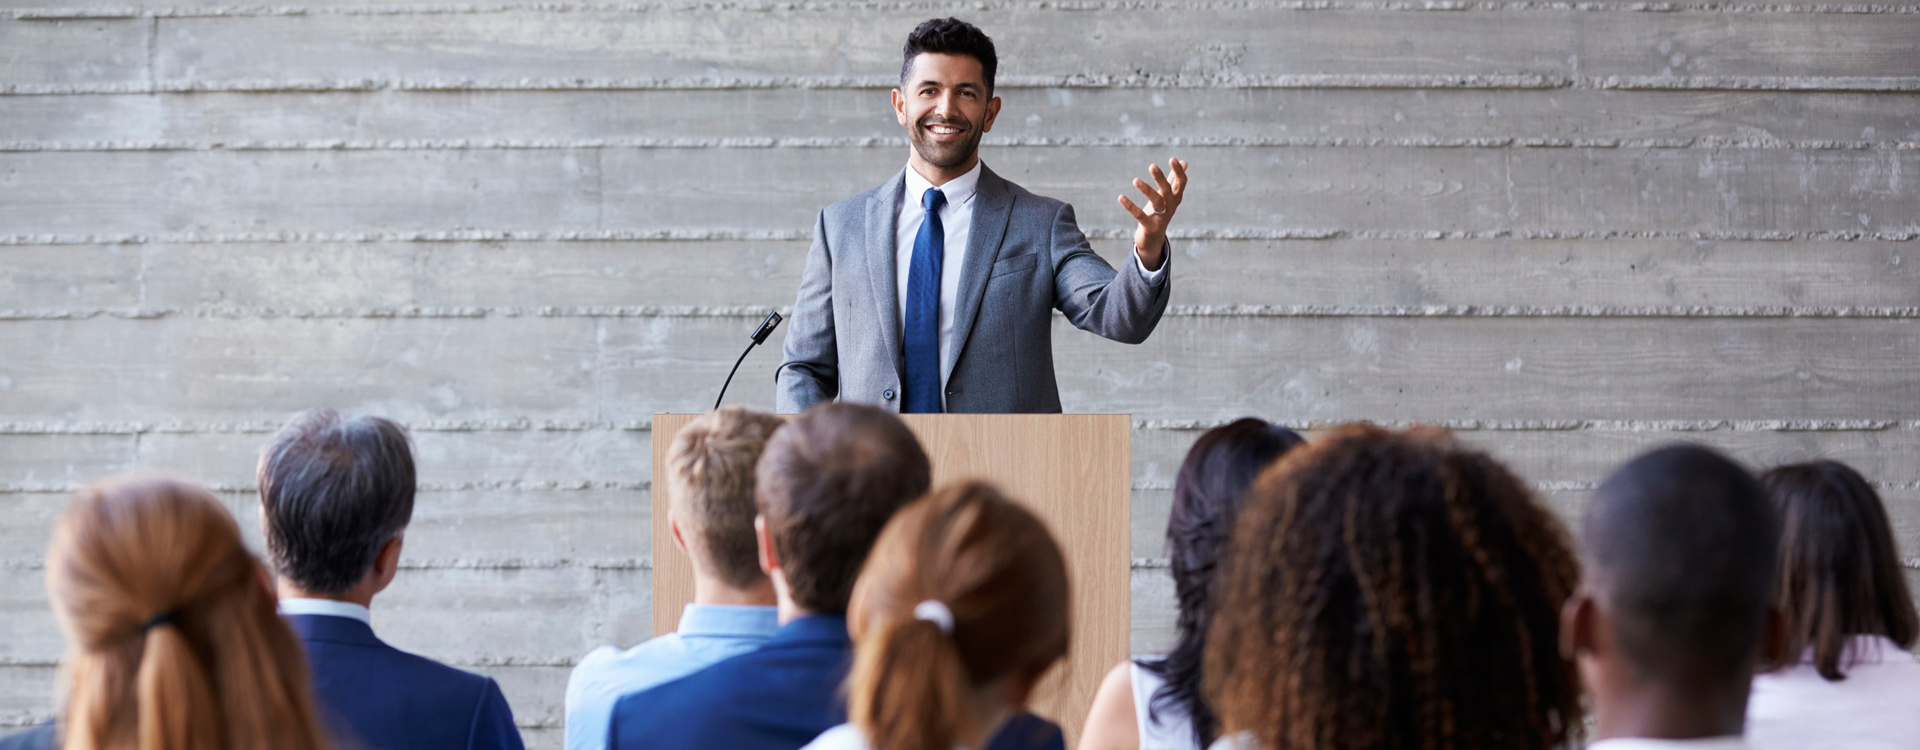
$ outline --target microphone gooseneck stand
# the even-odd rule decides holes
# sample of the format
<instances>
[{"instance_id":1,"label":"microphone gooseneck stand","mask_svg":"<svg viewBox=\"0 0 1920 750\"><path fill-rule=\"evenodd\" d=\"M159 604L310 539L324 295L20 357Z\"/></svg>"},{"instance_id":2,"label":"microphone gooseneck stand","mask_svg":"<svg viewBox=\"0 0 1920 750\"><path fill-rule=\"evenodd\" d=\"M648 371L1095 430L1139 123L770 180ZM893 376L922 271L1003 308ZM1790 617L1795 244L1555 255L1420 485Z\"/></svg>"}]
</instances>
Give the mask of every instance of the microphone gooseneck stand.
<instances>
[{"instance_id":1,"label":"microphone gooseneck stand","mask_svg":"<svg viewBox=\"0 0 1920 750\"><path fill-rule=\"evenodd\" d=\"M776 310L768 316L750 336L750 342L744 350L730 371L715 403L714 409L718 409L731 382L739 367L749 353L757 346L763 343L784 319Z\"/></svg>"}]
</instances>

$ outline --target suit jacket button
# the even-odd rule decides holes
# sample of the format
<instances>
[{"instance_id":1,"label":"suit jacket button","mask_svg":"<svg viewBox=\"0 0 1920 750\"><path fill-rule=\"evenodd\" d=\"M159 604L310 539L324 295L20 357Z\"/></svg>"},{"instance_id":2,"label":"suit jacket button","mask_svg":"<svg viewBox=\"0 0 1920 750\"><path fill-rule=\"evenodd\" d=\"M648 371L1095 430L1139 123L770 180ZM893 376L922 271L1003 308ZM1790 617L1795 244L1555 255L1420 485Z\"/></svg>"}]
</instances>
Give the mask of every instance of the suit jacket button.
<instances>
[{"instance_id":1,"label":"suit jacket button","mask_svg":"<svg viewBox=\"0 0 1920 750\"><path fill-rule=\"evenodd\" d=\"M885 400L893 400L895 397L895 391L892 389L885 389L882 395Z\"/></svg>"}]
</instances>

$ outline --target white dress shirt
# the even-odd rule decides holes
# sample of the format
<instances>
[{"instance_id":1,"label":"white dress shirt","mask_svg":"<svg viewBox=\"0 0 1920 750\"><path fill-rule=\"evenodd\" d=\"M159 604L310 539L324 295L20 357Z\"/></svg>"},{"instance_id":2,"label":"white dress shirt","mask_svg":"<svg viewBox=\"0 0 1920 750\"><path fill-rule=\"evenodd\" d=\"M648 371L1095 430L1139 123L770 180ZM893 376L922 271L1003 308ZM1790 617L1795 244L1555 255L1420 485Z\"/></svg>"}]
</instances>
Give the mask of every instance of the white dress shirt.
<instances>
[{"instance_id":1,"label":"white dress shirt","mask_svg":"<svg viewBox=\"0 0 1920 750\"><path fill-rule=\"evenodd\" d=\"M343 601L308 598L284 598L279 600L278 607L280 615L325 615L354 619L371 626L369 609L361 605Z\"/></svg>"},{"instance_id":2,"label":"white dress shirt","mask_svg":"<svg viewBox=\"0 0 1920 750\"><path fill-rule=\"evenodd\" d=\"M939 210L943 233L943 246L938 323L940 376L943 408L948 364L951 354L954 311L971 228L976 193L984 162L976 162L975 166L965 174L938 187L946 201ZM925 218L922 198L927 190L936 188L909 165L905 171L905 187L897 210L896 233L896 321L905 336L905 311L915 242ZM1132 259L1150 285L1159 283L1167 270L1165 262L1158 270L1148 271L1135 251Z\"/></svg>"},{"instance_id":3,"label":"white dress shirt","mask_svg":"<svg viewBox=\"0 0 1920 750\"><path fill-rule=\"evenodd\" d=\"M1856 659L1850 667L1846 658L1840 662L1845 679L1832 683L1819 676L1810 648L1800 664L1755 676L1748 706L1747 735L1756 750L1843 748L1847 750L1884 750L1920 748L1920 662L1891 639L1880 636L1854 636L1849 639L1847 655Z\"/></svg>"}]
</instances>

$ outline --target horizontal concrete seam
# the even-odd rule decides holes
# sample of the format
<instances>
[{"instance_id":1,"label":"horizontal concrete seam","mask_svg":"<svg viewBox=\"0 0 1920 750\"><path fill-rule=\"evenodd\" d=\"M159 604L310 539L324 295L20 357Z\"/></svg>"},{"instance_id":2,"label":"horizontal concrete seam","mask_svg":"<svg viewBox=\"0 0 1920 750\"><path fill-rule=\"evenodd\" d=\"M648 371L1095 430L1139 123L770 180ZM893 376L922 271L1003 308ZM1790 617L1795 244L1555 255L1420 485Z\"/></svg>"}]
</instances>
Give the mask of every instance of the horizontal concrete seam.
<instances>
[{"instance_id":1,"label":"horizontal concrete seam","mask_svg":"<svg viewBox=\"0 0 1920 750\"><path fill-rule=\"evenodd\" d=\"M1176 318L1817 318L1920 319L1920 306L1530 306L1465 305L1385 306L1376 305L1169 305L1164 314ZM738 305L734 306L473 307L395 307L298 309L221 307L184 309L106 308L0 311L0 321L81 321L95 319L145 320L179 318L251 320L296 319L446 319L535 318L690 318L753 319L775 312L791 315L790 307Z\"/></svg>"},{"instance_id":2,"label":"horizontal concrete seam","mask_svg":"<svg viewBox=\"0 0 1920 750\"><path fill-rule=\"evenodd\" d=\"M422 482L415 484L418 493L441 493L483 491L498 492L575 492L613 490L626 491L650 491L652 481L578 480L479 480L464 482ZM74 492L91 485L85 482L51 481L47 482L0 482L0 494L58 494ZM211 492L227 494L243 494L257 492L257 485L225 482L205 482L200 484Z\"/></svg>"},{"instance_id":3,"label":"horizontal concrete seam","mask_svg":"<svg viewBox=\"0 0 1920 750\"><path fill-rule=\"evenodd\" d=\"M1399 90L1474 89L1564 90L1569 89L1907 93L1920 90L1920 76L1623 76L1571 77L1558 74L1499 73L1491 74L1289 74L1215 76L1176 74L1009 76L995 83L1005 89L1371 89ZM12 83L0 85L0 96L143 95L170 93L306 93L384 91L590 91L812 89L888 90L898 84L892 76L772 76L765 77L438 79L260 79L45 83Z\"/></svg>"},{"instance_id":4,"label":"horizontal concrete seam","mask_svg":"<svg viewBox=\"0 0 1920 750\"><path fill-rule=\"evenodd\" d=\"M1920 420L1841 419L1837 420L1801 419L1755 420L1666 420L1544 419L1510 420L1443 419L1433 420L1279 420L1275 424L1299 430L1319 430L1359 421L1397 429L1418 425L1435 426L1463 432L1603 432L1607 433L1706 432L1883 432L1920 429ZM171 422L17 421L0 423L0 435L94 435L125 436L155 434L189 435L200 434L271 434L281 427L277 422ZM402 423L415 433L517 433L536 432L651 431L650 420L617 422L522 419L419 421ZM1134 419L1131 429L1142 432L1186 432L1203 431L1227 424L1230 420Z\"/></svg>"},{"instance_id":5,"label":"horizontal concrete seam","mask_svg":"<svg viewBox=\"0 0 1920 750\"><path fill-rule=\"evenodd\" d=\"M0 423L0 434L91 434L114 435L231 433L271 434L278 431L283 424L268 421L210 422L165 421L161 422L121 421L15 421ZM537 419L521 417L508 419L482 420L425 420L400 422L412 432L452 433L475 432L572 432L595 431L650 431L651 420L606 421Z\"/></svg>"},{"instance_id":6,"label":"horizontal concrete seam","mask_svg":"<svg viewBox=\"0 0 1920 750\"><path fill-rule=\"evenodd\" d=\"M976 12L1018 10L1073 12L1098 11L1191 11L1214 10L1458 12L1528 12L1653 13L1702 12L1757 14L1907 14L1917 12L1913 6L1893 3L1595 2L1540 0L1191 0L1169 1L1115 0L985 0L967 5ZM805 11L818 12L952 9L950 3L916 1L880 2L869 0L814 0L807 2L693 2L666 0L658 2L433 3L345 6L268 5L136 6L58 6L18 8L0 14L20 20L67 20L153 17L184 18L313 15L375 16L408 15L488 14L519 12L562 13L744 12Z\"/></svg>"},{"instance_id":7,"label":"horizontal concrete seam","mask_svg":"<svg viewBox=\"0 0 1920 750\"><path fill-rule=\"evenodd\" d=\"M678 230L439 230L339 232L296 231L266 232L185 232L98 234L45 233L0 235L0 246L167 244L323 244L501 242L811 241L811 231L773 230L682 229ZM1311 228L1189 228L1170 230L1170 238L1178 240L1403 240L1434 241L1508 239L1547 240L1666 240L1739 242L1753 241L1786 242L1912 241L1920 237L1919 221L1909 226L1875 231L1675 231L1641 230L1568 231L1537 228L1482 230L1403 230ZM1131 229L1083 227L1085 235L1095 239L1130 239Z\"/></svg>"},{"instance_id":8,"label":"horizontal concrete seam","mask_svg":"<svg viewBox=\"0 0 1920 750\"><path fill-rule=\"evenodd\" d=\"M329 139L274 141L147 140L121 141L0 141L0 153L260 151L477 151L495 150L676 149L682 150L899 148L907 145L906 139L889 137L727 138L622 138L540 139L405 139L371 140ZM1645 149L1858 150L1920 150L1920 141L1888 141L1792 140L1705 136L1673 139L1571 139L1511 137L1476 138L1415 138L1137 137L1021 137L984 139L984 145L1014 148L1133 148L1156 147L1234 148L1331 148L1482 149L1524 148Z\"/></svg>"},{"instance_id":9,"label":"horizontal concrete seam","mask_svg":"<svg viewBox=\"0 0 1920 750\"><path fill-rule=\"evenodd\" d=\"M1877 432L1900 430L1920 430L1920 420L1364 420L1368 423L1398 429L1419 425L1441 427L1456 431L1521 432L1613 432L1636 433L1675 432ZM1132 428L1137 431L1202 431L1225 425L1233 420L1135 420ZM1275 420L1276 424L1298 430L1322 430L1363 420Z\"/></svg>"},{"instance_id":10,"label":"horizontal concrete seam","mask_svg":"<svg viewBox=\"0 0 1920 750\"><path fill-rule=\"evenodd\" d=\"M650 557L602 559L540 558L425 559L401 559L399 569L423 571L454 570L652 570L653 564ZM0 560L0 568L18 570L44 570L44 560L27 558Z\"/></svg>"}]
</instances>

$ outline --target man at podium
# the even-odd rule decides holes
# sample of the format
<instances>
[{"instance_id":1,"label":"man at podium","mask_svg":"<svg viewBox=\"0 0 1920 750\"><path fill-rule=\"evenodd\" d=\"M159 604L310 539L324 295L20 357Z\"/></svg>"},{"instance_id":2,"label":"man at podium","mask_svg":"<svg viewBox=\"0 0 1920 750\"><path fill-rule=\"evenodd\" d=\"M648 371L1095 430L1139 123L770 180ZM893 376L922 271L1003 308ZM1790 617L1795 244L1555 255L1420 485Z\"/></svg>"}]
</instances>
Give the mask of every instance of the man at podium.
<instances>
[{"instance_id":1,"label":"man at podium","mask_svg":"<svg viewBox=\"0 0 1920 750\"><path fill-rule=\"evenodd\" d=\"M905 413L1056 413L1062 410L1051 355L1051 310L1059 308L1076 327L1125 343L1142 343L1154 329L1169 300L1167 227L1183 196L1187 163L1177 159L1148 168L1153 181L1133 180L1148 203L1143 208L1123 195L1118 201L1136 220L1133 257L1118 272L1091 249L1068 204L1034 194L1001 178L979 161L978 145L1002 108L992 89L997 61L991 40L973 25L951 18L925 22L908 35L900 87L891 92L896 115L911 140L908 165L885 183L824 209L818 217L776 383L776 410L791 414L836 397Z\"/></svg>"}]
</instances>

